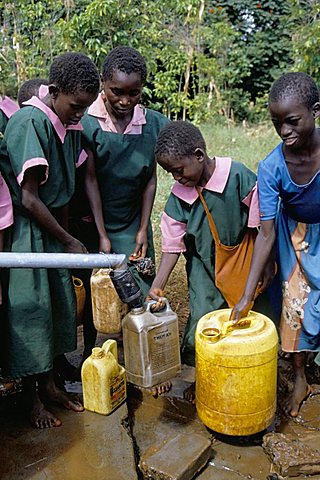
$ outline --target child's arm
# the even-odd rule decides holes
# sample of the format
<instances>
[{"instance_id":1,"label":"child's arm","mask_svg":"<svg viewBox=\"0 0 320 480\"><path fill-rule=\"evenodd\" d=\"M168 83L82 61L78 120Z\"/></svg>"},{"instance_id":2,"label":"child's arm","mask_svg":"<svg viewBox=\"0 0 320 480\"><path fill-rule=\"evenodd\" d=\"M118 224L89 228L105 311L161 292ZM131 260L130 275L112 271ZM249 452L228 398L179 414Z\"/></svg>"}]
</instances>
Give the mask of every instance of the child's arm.
<instances>
[{"instance_id":1,"label":"child's arm","mask_svg":"<svg viewBox=\"0 0 320 480\"><path fill-rule=\"evenodd\" d=\"M87 251L84 245L78 240L69 234L57 221L46 206L40 199L38 193L38 188L41 178L43 178L43 171L41 167L33 167L26 170L25 172L23 181L21 185L22 193L22 204L32 218L34 218L43 229L56 238L64 245L66 253L86 253Z\"/></svg>"},{"instance_id":2,"label":"child's arm","mask_svg":"<svg viewBox=\"0 0 320 480\"><path fill-rule=\"evenodd\" d=\"M100 193L98 184L96 176L95 166L93 154L89 149L87 152L88 156L86 162L85 186L85 190L89 203L95 222L96 226L99 236L99 252L109 253L111 250L111 243L107 235L104 224L104 220L102 210L102 206Z\"/></svg>"},{"instance_id":3,"label":"child's arm","mask_svg":"<svg viewBox=\"0 0 320 480\"><path fill-rule=\"evenodd\" d=\"M254 298L254 294L266 264L272 251L276 237L275 232L274 219L270 220L261 221L261 227L255 242L252 260L249 273L244 291L242 296L238 303L236 304L231 313L230 319L236 322L243 316L246 315Z\"/></svg>"},{"instance_id":4,"label":"child's arm","mask_svg":"<svg viewBox=\"0 0 320 480\"><path fill-rule=\"evenodd\" d=\"M154 308L158 309L163 308L165 304L162 299L163 295L164 295L163 291L166 285L171 273L175 266L179 258L180 253L171 253L163 252L161 258L159 267L155 278L148 293L148 295L151 299L156 300L159 304Z\"/></svg>"},{"instance_id":5,"label":"child's arm","mask_svg":"<svg viewBox=\"0 0 320 480\"><path fill-rule=\"evenodd\" d=\"M147 184L143 193L142 205L141 220L139 229L136 235L136 246L132 256L144 257L146 256L148 244L148 225L150 218L152 210L156 192L157 181L156 170L156 165L155 167L152 176Z\"/></svg>"}]
</instances>

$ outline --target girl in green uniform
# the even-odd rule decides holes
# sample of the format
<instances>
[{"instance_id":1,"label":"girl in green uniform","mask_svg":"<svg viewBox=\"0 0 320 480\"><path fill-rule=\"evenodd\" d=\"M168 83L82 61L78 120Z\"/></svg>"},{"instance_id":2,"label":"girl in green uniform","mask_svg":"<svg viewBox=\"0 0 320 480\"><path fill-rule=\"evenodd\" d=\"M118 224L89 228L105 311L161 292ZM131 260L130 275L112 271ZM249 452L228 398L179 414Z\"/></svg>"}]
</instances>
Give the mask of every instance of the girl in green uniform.
<instances>
[{"instance_id":1,"label":"girl in green uniform","mask_svg":"<svg viewBox=\"0 0 320 480\"><path fill-rule=\"evenodd\" d=\"M110 242L110 250L115 253L125 253L131 260L147 256L154 259L154 250L150 218L156 190L156 168L154 156L154 148L159 131L169 120L161 114L139 105L147 73L145 60L138 51L129 47L119 46L112 50L105 59L102 69L103 89L82 120L85 135L95 158L95 167L102 199L105 226ZM153 280L153 276L146 276L133 269L137 282L145 295L148 291Z\"/></svg>"},{"instance_id":2,"label":"girl in green uniform","mask_svg":"<svg viewBox=\"0 0 320 480\"><path fill-rule=\"evenodd\" d=\"M256 175L245 166L228 158L216 157L211 158L207 155L205 142L199 129L188 122L179 121L171 123L163 128L158 138L155 150L156 160L164 169L172 174L176 181L168 198L161 221L162 239L162 255L158 272L149 292L151 298L162 304L163 290L174 267L181 253L185 254L189 289L190 313L182 344L182 362L193 366L195 362L195 347L194 338L197 322L205 314L214 310L227 307L225 300L215 285L214 266L214 252L215 246L207 217L196 187L200 187L206 203L216 225L221 242L226 245L236 245L241 242L247 228L256 228L259 224L259 212L256 191Z\"/></svg>"},{"instance_id":3,"label":"girl in green uniform","mask_svg":"<svg viewBox=\"0 0 320 480\"><path fill-rule=\"evenodd\" d=\"M86 108L96 99L99 89L99 76L96 68L89 58L80 53L67 53L55 59L50 69L48 95L42 99L33 96L8 123L1 148L0 167L12 195L14 214L14 224L6 241L6 250L14 252L64 252L77 253L86 252L84 245L66 231L67 207L74 191L76 165L85 160L86 155L82 148L80 120ZM82 405L57 388L54 382L52 371L54 357L76 348L76 317L74 292L69 272L64 269L9 269L8 276L6 339L6 368L9 375L14 378L23 377L23 386L27 396L29 413L32 424L38 428L58 426L62 423L44 406L47 401L55 402L75 411L83 411Z\"/></svg>"}]
</instances>

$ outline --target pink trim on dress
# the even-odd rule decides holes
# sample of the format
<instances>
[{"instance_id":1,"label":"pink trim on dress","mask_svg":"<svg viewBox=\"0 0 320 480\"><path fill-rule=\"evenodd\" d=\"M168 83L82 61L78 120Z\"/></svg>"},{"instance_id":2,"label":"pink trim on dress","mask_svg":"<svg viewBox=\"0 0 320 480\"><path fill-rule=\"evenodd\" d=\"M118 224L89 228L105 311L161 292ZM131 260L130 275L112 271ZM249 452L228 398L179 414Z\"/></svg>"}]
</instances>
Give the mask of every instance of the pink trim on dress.
<instances>
[{"instance_id":1,"label":"pink trim on dress","mask_svg":"<svg viewBox=\"0 0 320 480\"><path fill-rule=\"evenodd\" d=\"M64 143L65 136L69 130L78 130L82 132L83 128L80 122L75 125L68 125L65 127L58 116L45 104L36 96L34 96L29 100L23 103L23 105L33 106L39 109L44 113L45 113L52 124L54 128L62 143Z\"/></svg>"},{"instance_id":2,"label":"pink trim on dress","mask_svg":"<svg viewBox=\"0 0 320 480\"><path fill-rule=\"evenodd\" d=\"M226 186L229 176L232 162L231 158L227 157L215 157L216 161L216 166L214 171L211 177L207 183L203 188L207 190L222 193ZM173 194L187 203L191 205L197 200L198 196L197 191L195 187L190 187L184 186L177 181L173 186L171 190Z\"/></svg>"},{"instance_id":3,"label":"pink trim on dress","mask_svg":"<svg viewBox=\"0 0 320 480\"><path fill-rule=\"evenodd\" d=\"M8 186L7 185L1 174L0 175L0 230L3 230L13 224L13 213L12 202Z\"/></svg>"},{"instance_id":4,"label":"pink trim on dress","mask_svg":"<svg viewBox=\"0 0 320 480\"><path fill-rule=\"evenodd\" d=\"M9 97L5 96L0 103L0 108L6 116L8 118L10 118L13 114L19 110L19 106L11 99Z\"/></svg>"},{"instance_id":5,"label":"pink trim on dress","mask_svg":"<svg viewBox=\"0 0 320 480\"><path fill-rule=\"evenodd\" d=\"M103 91L88 109L88 114L92 116L97 117L99 124L102 130L107 132L118 133L116 128L106 108L104 101L102 97ZM124 134L128 134L137 135L142 133L142 125L146 124L145 109L140 105L136 105L134 108L133 116L130 122L125 129Z\"/></svg>"},{"instance_id":6,"label":"pink trim on dress","mask_svg":"<svg viewBox=\"0 0 320 480\"><path fill-rule=\"evenodd\" d=\"M76 168L80 167L83 163L87 160L88 156L87 152L83 149L81 150L83 151L81 151L78 159L76 163Z\"/></svg>"},{"instance_id":7,"label":"pink trim on dress","mask_svg":"<svg viewBox=\"0 0 320 480\"><path fill-rule=\"evenodd\" d=\"M242 198L242 203L243 203L249 207L248 226L250 228L255 228L260 226L260 213L259 204L258 193L257 182L256 184L248 195L243 199Z\"/></svg>"},{"instance_id":8,"label":"pink trim on dress","mask_svg":"<svg viewBox=\"0 0 320 480\"><path fill-rule=\"evenodd\" d=\"M18 175L17 179L18 185L19 183L20 187L23 181L25 172L29 169L33 167L42 165L46 167L45 174L45 179L39 184L41 185L45 183L47 181L48 177L49 168L48 163L46 159L41 157L36 157L26 161L23 165L21 173Z\"/></svg>"},{"instance_id":9,"label":"pink trim on dress","mask_svg":"<svg viewBox=\"0 0 320 480\"><path fill-rule=\"evenodd\" d=\"M186 233L187 225L172 218L164 212L162 215L160 224L162 235L162 252L169 253L181 253L186 251L186 247L184 242L184 238Z\"/></svg>"},{"instance_id":10,"label":"pink trim on dress","mask_svg":"<svg viewBox=\"0 0 320 480\"><path fill-rule=\"evenodd\" d=\"M48 85L45 85L41 84L39 88L38 95L38 96L41 100L49 94L49 90Z\"/></svg>"}]
</instances>

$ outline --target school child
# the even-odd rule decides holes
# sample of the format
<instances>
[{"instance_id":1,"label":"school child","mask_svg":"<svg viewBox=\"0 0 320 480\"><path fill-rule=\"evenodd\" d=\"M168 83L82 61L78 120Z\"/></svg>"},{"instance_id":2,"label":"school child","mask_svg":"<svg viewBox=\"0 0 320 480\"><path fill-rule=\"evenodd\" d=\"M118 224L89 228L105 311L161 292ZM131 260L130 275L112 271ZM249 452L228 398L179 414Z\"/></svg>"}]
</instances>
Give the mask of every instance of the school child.
<instances>
[{"instance_id":1,"label":"school child","mask_svg":"<svg viewBox=\"0 0 320 480\"><path fill-rule=\"evenodd\" d=\"M110 250L115 253L124 253L133 261L141 257L151 257L154 261L154 250L150 218L156 190L156 166L154 156L154 149L159 130L169 121L166 117L156 111L145 108L139 104L147 74L146 62L137 50L124 46L115 47L106 57L102 67L103 90L82 120L85 135L95 159L95 168L101 194L105 226L110 242ZM145 295L149 289L154 276L146 276L133 269L134 276Z\"/></svg>"},{"instance_id":2,"label":"school child","mask_svg":"<svg viewBox=\"0 0 320 480\"><path fill-rule=\"evenodd\" d=\"M66 53L56 58L51 65L49 76L49 94L41 100L34 96L15 115L8 123L1 150L0 167L7 182L12 196L15 220L6 243L6 249L13 252L62 252L77 253L86 252L84 245L66 231L67 219L67 206L74 192L75 166L86 158L82 149L81 126L79 122L88 106L96 99L99 89L99 77L96 67L88 57L79 53ZM74 411L82 411L84 407L77 401L55 386L52 371L54 357L76 348L76 324L75 297L69 272L65 269L8 269L8 292L6 332L7 348L6 369L12 378L22 377L31 422L37 429L62 425L60 420L47 409L47 402L54 402Z\"/></svg>"},{"instance_id":3,"label":"school child","mask_svg":"<svg viewBox=\"0 0 320 480\"><path fill-rule=\"evenodd\" d=\"M15 112L19 110L19 107L13 100L6 96L2 96L4 97L0 97L0 145L3 138L4 132L7 125L9 119Z\"/></svg>"},{"instance_id":4,"label":"school child","mask_svg":"<svg viewBox=\"0 0 320 480\"><path fill-rule=\"evenodd\" d=\"M40 99L47 94L47 89L44 89L40 86L47 86L49 82L45 79L41 78L34 78L25 81L21 86L18 92L17 99L20 108L22 107L24 102L28 100L34 96L38 96Z\"/></svg>"},{"instance_id":5,"label":"school child","mask_svg":"<svg viewBox=\"0 0 320 480\"><path fill-rule=\"evenodd\" d=\"M259 224L259 211L255 192L256 176L244 165L229 158L209 157L206 151L206 145L200 130L189 122L179 121L167 125L160 131L155 150L156 160L162 168L171 173L176 181L169 196L161 220L162 242L162 255L158 271L148 295L161 305L164 287L181 253L185 256L189 290L189 302L190 312L181 347L182 363L195 366L195 331L198 320L205 314L211 311L227 307L226 301L215 285L214 262L215 243L210 230L208 219L196 187L201 189L203 197L214 220L221 242L226 245L236 245L241 242L247 228L256 228ZM194 400L194 386L186 394L187 400ZM263 304L262 294L258 303Z\"/></svg>"},{"instance_id":6,"label":"school child","mask_svg":"<svg viewBox=\"0 0 320 480\"><path fill-rule=\"evenodd\" d=\"M315 121L320 114L319 92L317 86L311 77L301 72L292 72L282 75L272 86L269 96L269 109L272 122L282 141L258 166L258 187L261 216L261 229L257 238L250 271L242 298L234 308L231 318L236 321L246 312L260 274L276 241L278 249L279 265L283 296L280 330L281 344L283 352L290 352L295 376L294 390L286 405L286 412L295 418L298 414L300 405L312 391L305 377L306 354L311 351L315 352L320 350L320 323L318 307L320 299L320 174L320 130L315 127Z\"/></svg>"}]
</instances>

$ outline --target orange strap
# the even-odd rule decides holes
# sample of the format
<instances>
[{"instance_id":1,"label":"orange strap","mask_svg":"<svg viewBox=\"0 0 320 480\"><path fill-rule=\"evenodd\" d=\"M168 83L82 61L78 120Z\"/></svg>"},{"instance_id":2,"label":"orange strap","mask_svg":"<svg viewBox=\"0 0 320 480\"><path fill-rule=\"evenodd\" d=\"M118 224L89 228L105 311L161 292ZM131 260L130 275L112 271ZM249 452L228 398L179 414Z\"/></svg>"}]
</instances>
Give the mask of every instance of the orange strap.
<instances>
[{"instance_id":1,"label":"orange strap","mask_svg":"<svg viewBox=\"0 0 320 480\"><path fill-rule=\"evenodd\" d=\"M220 244L221 243L218 235L218 232L211 214L207 205L202 194L200 187L197 186L196 189L199 195L200 199L202 203L208 219L210 229L214 240L216 244Z\"/></svg>"}]
</instances>

